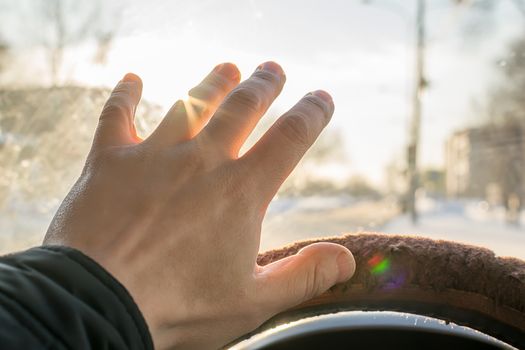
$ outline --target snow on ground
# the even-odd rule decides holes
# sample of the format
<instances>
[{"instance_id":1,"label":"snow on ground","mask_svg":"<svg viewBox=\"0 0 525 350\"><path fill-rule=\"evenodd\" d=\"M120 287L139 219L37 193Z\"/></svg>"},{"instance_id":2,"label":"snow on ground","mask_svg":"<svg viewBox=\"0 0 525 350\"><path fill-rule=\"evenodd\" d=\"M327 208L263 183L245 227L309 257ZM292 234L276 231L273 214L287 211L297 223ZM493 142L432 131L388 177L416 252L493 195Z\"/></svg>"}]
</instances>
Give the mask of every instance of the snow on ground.
<instances>
[{"instance_id":1,"label":"snow on ground","mask_svg":"<svg viewBox=\"0 0 525 350\"><path fill-rule=\"evenodd\" d=\"M309 198L282 198L274 200L269 207L268 214L264 222L261 243L261 251L279 247L300 240L330 236L336 236L346 232L375 231L391 233L422 236L431 238L455 241L489 248L501 256L511 256L525 259L525 213L519 226L507 224L505 220L505 211L502 207L490 208L486 202L474 200L452 201L423 198L417 202L421 220L414 226L406 215L399 215L394 204L386 200L377 201L369 200L357 200L350 197L311 197Z\"/></svg>"},{"instance_id":2,"label":"snow on ground","mask_svg":"<svg viewBox=\"0 0 525 350\"><path fill-rule=\"evenodd\" d=\"M278 198L272 201L268 209L266 218L263 223L260 250L262 251L283 246L301 240L340 235L347 232L368 231L376 231L387 221L399 214L394 201L387 199L378 200L366 199L356 199L349 196L334 196L330 197L312 196L310 197Z\"/></svg>"},{"instance_id":3,"label":"snow on ground","mask_svg":"<svg viewBox=\"0 0 525 350\"><path fill-rule=\"evenodd\" d=\"M271 202L262 227L261 251L279 247L300 240L330 236L336 236L346 232L373 231L424 236L429 238L450 240L482 246L493 250L497 255L512 256L525 259L525 213L520 226L513 226L505 223L505 214L503 208L489 208L486 202L472 200L464 201L447 201L426 198L419 201L418 206L421 214L419 225L413 226L407 216L399 215L394 202L387 199L379 200L360 200L347 196L321 197L312 196L296 198L279 198ZM21 204L0 213L0 254L23 249L40 244L48 224L56 207L37 210L34 205L27 208Z\"/></svg>"},{"instance_id":4,"label":"snow on ground","mask_svg":"<svg viewBox=\"0 0 525 350\"><path fill-rule=\"evenodd\" d=\"M419 223L414 226L406 215L396 217L381 228L382 232L424 236L436 239L450 240L485 247L490 249L500 256L511 256L525 259L525 219L522 214L520 226L505 223L505 213L503 208L499 207L490 209L486 202L480 201L451 201L424 199L418 205L421 211Z\"/></svg>"}]
</instances>

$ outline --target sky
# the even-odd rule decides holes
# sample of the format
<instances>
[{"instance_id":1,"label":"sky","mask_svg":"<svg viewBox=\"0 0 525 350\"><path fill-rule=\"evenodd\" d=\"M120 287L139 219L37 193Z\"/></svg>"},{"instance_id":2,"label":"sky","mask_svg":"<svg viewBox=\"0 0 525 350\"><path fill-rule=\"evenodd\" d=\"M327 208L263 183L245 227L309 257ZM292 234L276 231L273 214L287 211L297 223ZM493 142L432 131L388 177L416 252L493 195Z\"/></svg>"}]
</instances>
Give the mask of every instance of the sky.
<instances>
[{"instance_id":1,"label":"sky","mask_svg":"<svg viewBox=\"0 0 525 350\"><path fill-rule=\"evenodd\" d=\"M329 127L343 135L346 160L330 170L340 176L361 174L377 184L382 182L386 165L405 154L408 122L411 114L411 99L414 77L414 15L415 0L333 0L327 1L315 0L137 1L116 0L102 3L109 7L103 19L105 24L118 29L105 66L92 65L93 42L81 42L68 52L62 73L66 80L92 86L112 86L129 70L144 78L144 99L158 103L167 110L174 101L185 96L187 91L218 63L228 61L236 63L247 78L259 63L274 59L283 66L287 76L287 85L268 113L272 115L282 114L307 92L321 88L331 92L336 105L336 111ZM428 0L427 27L426 75L429 86L423 98L420 161L423 167L443 167L445 139L454 131L478 120L472 107L474 101L483 99L488 89L497 78L498 65L503 64L509 43L523 31L525 16L516 10L511 0L495 0L499 5L494 12L483 15L473 0L460 7L451 0ZM17 1L19 9L4 11L1 28L6 35L19 41L20 63L38 68L43 62L37 51L39 47L17 31L34 31L39 29L37 20L31 21L30 13L35 0ZM18 79L45 83L46 75L29 72ZM466 33L478 23L483 23L482 29L473 34ZM0 4L0 10L10 4L4 0ZM26 15L26 21L19 21L20 14Z\"/></svg>"}]
</instances>

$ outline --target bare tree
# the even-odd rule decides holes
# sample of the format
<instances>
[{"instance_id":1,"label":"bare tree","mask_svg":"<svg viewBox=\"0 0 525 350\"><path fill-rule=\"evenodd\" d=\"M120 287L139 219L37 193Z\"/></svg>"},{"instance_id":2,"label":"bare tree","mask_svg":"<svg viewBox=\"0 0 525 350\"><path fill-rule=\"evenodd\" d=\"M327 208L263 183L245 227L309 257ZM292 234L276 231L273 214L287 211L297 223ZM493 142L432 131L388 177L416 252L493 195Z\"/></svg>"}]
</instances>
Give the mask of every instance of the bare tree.
<instances>
[{"instance_id":1,"label":"bare tree","mask_svg":"<svg viewBox=\"0 0 525 350\"><path fill-rule=\"evenodd\" d=\"M97 42L97 49L95 54L93 57L93 63L102 65L106 64L108 54L111 48L112 43L114 38L114 31L104 31L97 34L96 38Z\"/></svg>"},{"instance_id":2,"label":"bare tree","mask_svg":"<svg viewBox=\"0 0 525 350\"><path fill-rule=\"evenodd\" d=\"M113 21L111 26L103 22L103 8L100 0L95 0L87 2L81 2L70 0L46 0L41 2L40 11L38 11L43 22L42 25L47 28L48 35L41 39L43 44L47 51L52 85L57 85L60 81L61 70L63 63L65 50L70 47L90 39L95 39L97 46L97 50L94 58L94 62L100 64L105 64L107 54L116 31L116 23L118 22Z\"/></svg>"},{"instance_id":3,"label":"bare tree","mask_svg":"<svg viewBox=\"0 0 525 350\"><path fill-rule=\"evenodd\" d=\"M9 45L1 36L0 38L0 74L4 71L5 67L7 64L9 56Z\"/></svg>"},{"instance_id":4,"label":"bare tree","mask_svg":"<svg viewBox=\"0 0 525 350\"><path fill-rule=\"evenodd\" d=\"M512 0L515 5L520 12L525 16L525 1L521 0Z\"/></svg>"},{"instance_id":5,"label":"bare tree","mask_svg":"<svg viewBox=\"0 0 525 350\"><path fill-rule=\"evenodd\" d=\"M0 211L6 203L21 200L32 205L54 203L58 199L64 196L80 171L91 143L93 131L96 127L97 117L110 92L108 89L65 86L65 87L0 90ZM137 111L138 119L137 127L139 134L145 134L145 129L151 129L160 113L160 107L147 101L142 101Z\"/></svg>"},{"instance_id":6,"label":"bare tree","mask_svg":"<svg viewBox=\"0 0 525 350\"><path fill-rule=\"evenodd\" d=\"M485 125L481 125L484 143L490 152L489 156L485 157L487 164L486 168L495 183L499 185L503 202L507 211L507 220L512 223L517 224L519 220L518 214L523 206L525 199L525 104L523 97L525 89L525 40L522 36L510 46L509 53L500 59L498 63L501 78L499 83L490 90L487 97L485 107Z\"/></svg>"}]
</instances>

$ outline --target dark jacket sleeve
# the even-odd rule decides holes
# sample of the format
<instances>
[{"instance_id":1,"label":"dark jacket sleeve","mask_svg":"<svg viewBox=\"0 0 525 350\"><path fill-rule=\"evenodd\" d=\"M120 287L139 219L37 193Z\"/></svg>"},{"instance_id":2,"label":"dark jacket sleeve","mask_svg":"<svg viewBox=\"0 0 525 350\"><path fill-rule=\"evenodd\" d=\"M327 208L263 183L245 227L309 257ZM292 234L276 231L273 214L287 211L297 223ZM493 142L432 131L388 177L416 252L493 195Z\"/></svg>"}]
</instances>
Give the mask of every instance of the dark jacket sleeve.
<instances>
[{"instance_id":1,"label":"dark jacket sleeve","mask_svg":"<svg viewBox=\"0 0 525 350\"><path fill-rule=\"evenodd\" d=\"M77 250L65 247L51 246L34 248L23 252L0 257L0 349L153 349L152 341L146 324L137 306L125 288L98 264Z\"/></svg>"}]
</instances>

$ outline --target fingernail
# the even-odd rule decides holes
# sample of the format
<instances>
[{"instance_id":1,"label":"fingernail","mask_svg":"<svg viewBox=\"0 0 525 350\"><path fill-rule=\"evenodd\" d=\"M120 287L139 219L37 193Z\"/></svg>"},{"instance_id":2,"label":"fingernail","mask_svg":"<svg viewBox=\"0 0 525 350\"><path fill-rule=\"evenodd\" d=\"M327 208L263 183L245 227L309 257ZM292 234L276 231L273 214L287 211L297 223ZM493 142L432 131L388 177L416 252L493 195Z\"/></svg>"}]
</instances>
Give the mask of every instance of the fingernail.
<instances>
[{"instance_id":1,"label":"fingernail","mask_svg":"<svg viewBox=\"0 0 525 350\"><path fill-rule=\"evenodd\" d=\"M281 66L275 62L271 61L268 61L258 66L256 70L262 70L270 72L281 77L285 76L284 75L284 72Z\"/></svg>"},{"instance_id":2,"label":"fingernail","mask_svg":"<svg viewBox=\"0 0 525 350\"><path fill-rule=\"evenodd\" d=\"M338 282L339 283L347 281L351 277L352 277L355 271L355 262L352 254L346 253L341 253L337 256L336 261L337 266L339 271L339 275Z\"/></svg>"},{"instance_id":3,"label":"fingernail","mask_svg":"<svg viewBox=\"0 0 525 350\"><path fill-rule=\"evenodd\" d=\"M326 118L329 119L331 118L334 112L335 108L332 98L326 91L322 90L315 90L317 91L313 91L306 94L305 97L309 96L313 96L317 97L317 100L321 100L323 102L318 102L310 100L312 102L318 105L325 113Z\"/></svg>"},{"instance_id":4,"label":"fingernail","mask_svg":"<svg viewBox=\"0 0 525 350\"><path fill-rule=\"evenodd\" d=\"M133 82L137 83L141 82L141 81L140 77L139 77L133 73L127 73L122 79L121 81L124 82Z\"/></svg>"},{"instance_id":5,"label":"fingernail","mask_svg":"<svg viewBox=\"0 0 525 350\"><path fill-rule=\"evenodd\" d=\"M230 63L222 63L215 67L213 71L218 74L230 80L238 80L240 76L239 70L237 68L234 64Z\"/></svg>"},{"instance_id":6,"label":"fingernail","mask_svg":"<svg viewBox=\"0 0 525 350\"><path fill-rule=\"evenodd\" d=\"M310 93L318 97L328 104L333 104L333 100L330 94L323 90L317 90Z\"/></svg>"}]
</instances>

